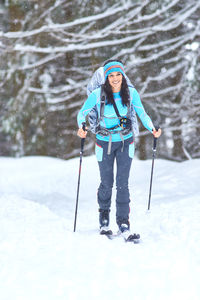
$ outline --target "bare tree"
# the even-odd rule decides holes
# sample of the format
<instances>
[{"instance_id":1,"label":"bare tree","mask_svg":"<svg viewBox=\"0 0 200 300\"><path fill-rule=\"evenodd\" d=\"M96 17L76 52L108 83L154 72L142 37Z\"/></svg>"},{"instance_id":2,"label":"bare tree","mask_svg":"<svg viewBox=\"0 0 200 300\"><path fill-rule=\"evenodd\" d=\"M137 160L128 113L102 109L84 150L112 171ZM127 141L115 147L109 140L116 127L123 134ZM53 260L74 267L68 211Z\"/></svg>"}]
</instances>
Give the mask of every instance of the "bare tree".
<instances>
[{"instance_id":1,"label":"bare tree","mask_svg":"<svg viewBox=\"0 0 200 300\"><path fill-rule=\"evenodd\" d=\"M130 1L76 0L72 1L60 0L46 1L16 1L12 4L4 5L2 9L9 15L9 22L0 33L0 41L1 56L4 60L5 65L1 74L1 99L7 99L1 118L2 122L1 131L11 146L9 154L15 155L34 154L59 156L65 158L76 156L79 152L79 140L76 136L76 118L77 112L86 97L86 86L93 71L105 60L111 58L122 59L126 66L126 71L140 93L146 108L153 117L154 122L160 123L165 132L160 142L160 155L167 158L180 160L193 157L199 157L199 139L196 134L199 130L199 85L198 81L199 73L198 64L199 60L200 2L196 0L149 1ZM140 158L148 158L149 148L149 136L143 131L138 144ZM93 146L93 139L88 139L86 146L87 153L91 153Z\"/></svg>"}]
</instances>

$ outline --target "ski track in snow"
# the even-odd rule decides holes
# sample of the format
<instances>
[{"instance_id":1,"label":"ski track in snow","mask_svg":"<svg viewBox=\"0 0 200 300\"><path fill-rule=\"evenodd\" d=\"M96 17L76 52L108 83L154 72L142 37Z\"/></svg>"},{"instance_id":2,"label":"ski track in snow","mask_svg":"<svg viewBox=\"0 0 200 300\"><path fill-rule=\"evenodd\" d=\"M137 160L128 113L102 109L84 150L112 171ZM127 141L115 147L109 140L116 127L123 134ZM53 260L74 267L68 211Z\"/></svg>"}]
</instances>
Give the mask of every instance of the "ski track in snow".
<instances>
[{"instance_id":1,"label":"ski track in snow","mask_svg":"<svg viewBox=\"0 0 200 300\"><path fill-rule=\"evenodd\" d=\"M0 158L0 165L1 174L0 183L0 294L2 300L84 300L88 299L103 300L111 299L142 300L172 300L177 299L195 300L200 298L200 257L199 253L200 239L200 224L199 220L200 212L200 190L199 181L200 159L178 163L156 159L155 163L150 213L147 209L151 166L151 160L141 161L134 159L130 177L131 211L130 218L132 230L141 234L141 243L137 245L125 243L119 237L111 241L98 234L98 207L96 201L96 193L99 182L99 174L95 156L83 157L76 233L73 233L73 226L79 163L78 158L67 161L46 157ZM111 226L113 230L117 230L115 223L115 188L113 192L111 219Z\"/></svg>"}]
</instances>

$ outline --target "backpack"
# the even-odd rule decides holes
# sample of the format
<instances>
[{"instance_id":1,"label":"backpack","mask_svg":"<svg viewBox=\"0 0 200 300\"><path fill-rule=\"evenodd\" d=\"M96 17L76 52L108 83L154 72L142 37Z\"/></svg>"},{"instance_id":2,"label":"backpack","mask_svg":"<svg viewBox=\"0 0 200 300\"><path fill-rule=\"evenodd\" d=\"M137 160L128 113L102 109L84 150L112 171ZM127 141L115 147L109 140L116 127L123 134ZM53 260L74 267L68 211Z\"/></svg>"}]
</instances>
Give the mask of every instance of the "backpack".
<instances>
[{"instance_id":1,"label":"backpack","mask_svg":"<svg viewBox=\"0 0 200 300\"><path fill-rule=\"evenodd\" d=\"M127 127L122 125L126 120L120 116L116 106L113 105L116 112L117 116L120 120L120 125L118 125L112 128L108 129L101 126L100 125L100 121L103 120L104 116L104 110L106 97L105 92L103 88L103 85L105 81L104 76L104 71L103 67L101 67L96 70L87 86L87 95L89 96L91 92L98 88L101 88L100 95L100 116L98 113L97 106L96 106L92 109L88 115L88 120L90 125L90 129L92 133L97 134L97 133L103 136L110 136L111 139L111 134L121 133L120 134L123 141L123 136L131 132L132 131L134 137L138 136L139 132L137 118L135 110L132 104L127 106L127 119L131 120L131 125L128 129ZM126 80L129 87L134 87L127 76L125 75ZM117 127L121 127L121 131L116 131Z\"/></svg>"}]
</instances>

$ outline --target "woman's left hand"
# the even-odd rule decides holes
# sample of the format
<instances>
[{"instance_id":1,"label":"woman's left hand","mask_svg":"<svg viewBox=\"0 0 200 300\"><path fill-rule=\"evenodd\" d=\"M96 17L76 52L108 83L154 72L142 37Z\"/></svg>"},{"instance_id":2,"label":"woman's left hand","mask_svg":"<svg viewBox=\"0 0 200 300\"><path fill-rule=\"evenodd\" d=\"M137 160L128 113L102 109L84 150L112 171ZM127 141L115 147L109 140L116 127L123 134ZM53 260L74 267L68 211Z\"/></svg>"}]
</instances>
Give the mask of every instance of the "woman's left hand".
<instances>
[{"instance_id":1,"label":"woman's left hand","mask_svg":"<svg viewBox=\"0 0 200 300\"><path fill-rule=\"evenodd\" d=\"M154 127L153 129L153 134L155 138L159 138L162 132L160 127L157 131Z\"/></svg>"}]
</instances>

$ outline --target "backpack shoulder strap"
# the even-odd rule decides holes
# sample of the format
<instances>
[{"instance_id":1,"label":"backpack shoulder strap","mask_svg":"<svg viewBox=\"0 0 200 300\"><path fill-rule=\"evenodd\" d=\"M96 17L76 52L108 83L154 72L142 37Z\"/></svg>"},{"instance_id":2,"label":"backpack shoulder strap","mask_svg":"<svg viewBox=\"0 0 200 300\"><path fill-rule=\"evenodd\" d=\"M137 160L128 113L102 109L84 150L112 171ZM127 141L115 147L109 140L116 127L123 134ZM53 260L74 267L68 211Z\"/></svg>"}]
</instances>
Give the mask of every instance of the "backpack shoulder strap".
<instances>
[{"instance_id":1,"label":"backpack shoulder strap","mask_svg":"<svg viewBox=\"0 0 200 300\"><path fill-rule=\"evenodd\" d=\"M128 88L128 97L127 112L127 117L130 118L131 111L130 106L131 106L130 101L130 92ZM119 115L119 111L117 107L115 102L114 101L113 106L115 111L118 118L121 119L122 118L120 114Z\"/></svg>"},{"instance_id":2,"label":"backpack shoulder strap","mask_svg":"<svg viewBox=\"0 0 200 300\"><path fill-rule=\"evenodd\" d=\"M100 120L103 120L104 116L104 112L105 106L106 96L103 85L101 85L100 98Z\"/></svg>"},{"instance_id":3,"label":"backpack shoulder strap","mask_svg":"<svg viewBox=\"0 0 200 300\"><path fill-rule=\"evenodd\" d=\"M127 117L130 118L131 116L131 105L130 92L129 87L128 90L128 98L127 111Z\"/></svg>"},{"instance_id":4,"label":"backpack shoulder strap","mask_svg":"<svg viewBox=\"0 0 200 300\"><path fill-rule=\"evenodd\" d=\"M121 119L121 115L120 115L117 107L115 102L114 100L113 105L114 109L118 118Z\"/></svg>"},{"instance_id":5,"label":"backpack shoulder strap","mask_svg":"<svg viewBox=\"0 0 200 300\"><path fill-rule=\"evenodd\" d=\"M100 98L101 98L100 103L100 119L99 121L103 120L104 116L104 110L105 106L106 96L105 92L104 87L105 86L101 85ZM129 95L128 99L127 110L127 115L129 118L131 114L131 110L130 95L130 91L128 90ZM113 106L115 111L118 118L121 119L121 115L120 115L117 107L115 102L114 101Z\"/></svg>"}]
</instances>

